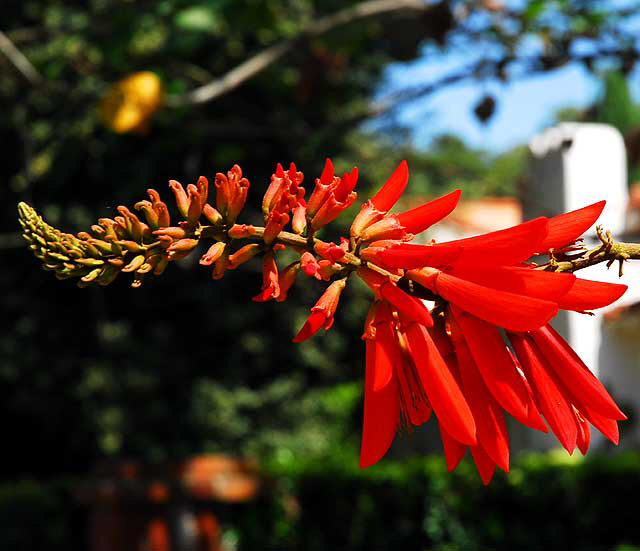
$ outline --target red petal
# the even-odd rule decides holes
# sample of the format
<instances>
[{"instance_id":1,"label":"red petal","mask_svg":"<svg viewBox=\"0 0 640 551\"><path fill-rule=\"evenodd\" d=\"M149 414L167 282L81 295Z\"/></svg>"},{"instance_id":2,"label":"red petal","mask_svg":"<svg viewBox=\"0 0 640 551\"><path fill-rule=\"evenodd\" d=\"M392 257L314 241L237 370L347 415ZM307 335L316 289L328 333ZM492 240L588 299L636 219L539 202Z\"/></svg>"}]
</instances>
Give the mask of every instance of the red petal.
<instances>
[{"instance_id":1,"label":"red petal","mask_svg":"<svg viewBox=\"0 0 640 551\"><path fill-rule=\"evenodd\" d=\"M577 427L571 403L569 402L562 386L557 384L548 369L542 355L529 336L509 333L509 338L515 350L524 372L533 390L537 404L562 446L571 454L575 448L578 434Z\"/></svg>"},{"instance_id":2,"label":"red petal","mask_svg":"<svg viewBox=\"0 0 640 551\"><path fill-rule=\"evenodd\" d=\"M518 360L513 353L511 349L508 348L507 350L511 359L515 366L527 391L529 398L528 412L529 414L526 420L519 420L527 427L546 433L548 433L549 429L542 418L534 399L534 395L530 385L525 376L521 366Z\"/></svg>"},{"instance_id":3,"label":"red petal","mask_svg":"<svg viewBox=\"0 0 640 551\"><path fill-rule=\"evenodd\" d=\"M542 353L548 361L548 365L568 389L591 409L604 417L621 420L627 418L615 403L604 387L560 335L550 325L546 325L530 333Z\"/></svg>"},{"instance_id":4,"label":"red petal","mask_svg":"<svg viewBox=\"0 0 640 551\"><path fill-rule=\"evenodd\" d=\"M496 465L480 446L470 447L471 453L483 483L485 486L489 484L495 472Z\"/></svg>"},{"instance_id":5,"label":"red petal","mask_svg":"<svg viewBox=\"0 0 640 551\"><path fill-rule=\"evenodd\" d=\"M604 200L588 206L566 213L550 218L547 236L541 244L538 252L546 251L551 248L558 248L573 243L577 239L594 224L604 208L606 201Z\"/></svg>"},{"instance_id":6,"label":"red petal","mask_svg":"<svg viewBox=\"0 0 640 551\"><path fill-rule=\"evenodd\" d=\"M442 424L440 424L440 430L444 453L448 471L453 471L458 465L464 456L467 447L456 440L443 428Z\"/></svg>"},{"instance_id":7,"label":"red petal","mask_svg":"<svg viewBox=\"0 0 640 551\"><path fill-rule=\"evenodd\" d=\"M431 245L418 245L407 244L396 247L382 250L379 254L381 261L387 266L393 268L411 269L420 268L426 266L442 266L454 262L460 255L462 251L462 247L453 245L448 247L444 244L436 248Z\"/></svg>"},{"instance_id":8,"label":"red petal","mask_svg":"<svg viewBox=\"0 0 640 551\"><path fill-rule=\"evenodd\" d=\"M389 323L384 322L376 324L376 336L375 340L376 346L376 367L373 385L375 391L387 385L393 374L395 366L399 367L403 362L402 353L393 329ZM378 309L376 320L380 319L384 312L383 311L389 307L382 303Z\"/></svg>"},{"instance_id":9,"label":"red petal","mask_svg":"<svg viewBox=\"0 0 640 551\"><path fill-rule=\"evenodd\" d=\"M397 309L401 315L411 320L428 327L433 325L433 320L428 310L420 299L411 296L403 291L394 284L387 280L380 288L380 295Z\"/></svg>"},{"instance_id":10,"label":"red petal","mask_svg":"<svg viewBox=\"0 0 640 551\"><path fill-rule=\"evenodd\" d=\"M327 158L321 175L320 180L323 185L327 185L333 182L334 174L334 169L331 159Z\"/></svg>"},{"instance_id":11,"label":"red petal","mask_svg":"<svg viewBox=\"0 0 640 551\"><path fill-rule=\"evenodd\" d=\"M577 278L574 285L565 296L558 300L558 304L559 308L568 310L585 311L600 308L608 305L614 302L624 294L628 287L622 284L610 283L594 281Z\"/></svg>"},{"instance_id":12,"label":"red petal","mask_svg":"<svg viewBox=\"0 0 640 551\"><path fill-rule=\"evenodd\" d=\"M588 450L590 442L590 427L588 422L584 418L578 411L574 409L575 418L578 430L577 445L582 455L586 454Z\"/></svg>"},{"instance_id":13,"label":"red petal","mask_svg":"<svg viewBox=\"0 0 640 551\"><path fill-rule=\"evenodd\" d=\"M576 280L576 276L568 273L550 272L523 267L513 266L501 266L477 269L477 267L461 266L447 271L448 273L484 286L518 294L545 300L556 301L567 294L572 288Z\"/></svg>"},{"instance_id":14,"label":"red petal","mask_svg":"<svg viewBox=\"0 0 640 551\"><path fill-rule=\"evenodd\" d=\"M459 258L455 261L455 265L471 264L490 265L488 264L505 265L518 264L529 258L540 249L540 245L547 234L547 219L541 217L513 227L473 237L446 242L442 246L460 245L464 248ZM440 247L438 243L433 247Z\"/></svg>"},{"instance_id":15,"label":"red petal","mask_svg":"<svg viewBox=\"0 0 640 551\"><path fill-rule=\"evenodd\" d=\"M377 364L375 343L371 341L366 341L367 355L365 381L364 414L360 462L360 467L365 468L371 466L383 457L389 448L395 435L399 419L399 408L398 393L394 377L389 384L378 390L373 390L373 382L376 377Z\"/></svg>"},{"instance_id":16,"label":"red petal","mask_svg":"<svg viewBox=\"0 0 640 551\"><path fill-rule=\"evenodd\" d=\"M618 445L619 441L619 430L617 421L609 418L604 417L580 405L580 413L598 430L615 445Z\"/></svg>"},{"instance_id":17,"label":"red petal","mask_svg":"<svg viewBox=\"0 0 640 551\"><path fill-rule=\"evenodd\" d=\"M313 311L297 335L294 337L293 342L296 343L303 342L315 334L326 322L326 314L320 311Z\"/></svg>"},{"instance_id":18,"label":"red petal","mask_svg":"<svg viewBox=\"0 0 640 551\"><path fill-rule=\"evenodd\" d=\"M442 317L438 317L435 321L434 326L428 329L430 335L442 357L446 359L449 356L453 356L455 360L455 352L452 341L448 334L447 335L444 321Z\"/></svg>"},{"instance_id":19,"label":"red petal","mask_svg":"<svg viewBox=\"0 0 640 551\"><path fill-rule=\"evenodd\" d=\"M391 176L378 192L374 196L371 200L376 209L382 212L387 212L396 202L400 197L404 191L408 182L409 176L409 172L407 163L404 159L395 170Z\"/></svg>"},{"instance_id":20,"label":"red petal","mask_svg":"<svg viewBox=\"0 0 640 551\"><path fill-rule=\"evenodd\" d=\"M418 207L395 215L401 225L405 227L406 231L413 234L417 234L444 218L452 212L458 203L461 194L461 190L457 190L437 199L436 199Z\"/></svg>"},{"instance_id":21,"label":"red petal","mask_svg":"<svg viewBox=\"0 0 640 551\"><path fill-rule=\"evenodd\" d=\"M502 410L493 398L486 387L465 342L461 340L456 343L456 353L462 381L462 389L471 409L476 424L478 444L482 447L496 464L505 471L509 471L509 447L507 429Z\"/></svg>"},{"instance_id":22,"label":"red petal","mask_svg":"<svg viewBox=\"0 0 640 551\"><path fill-rule=\"evenodd\" d=\"M525 387L507 351L506 346L497 328L473 316L453 310L456 320L462 329L462 333L477 366L487 387L493 396L501 406L519 420L527 420L528 414L529 398Z\"/></svg>"},{"instance_id":23,"label":"red petal","mask_svg":"<svg viewBox=\"0 0 640 551\"><path fill-rule=\"evenodd\" d=\"M432 289L442 297L479 318L504 328L516 331L524 331L536 328L546 323L556 315L558 308L555 303L486 287L450 275L443 272L439 274Z\"/></svg>"},{"instance_id":24,"label":"red petal","mask_svg":"<svg viewBox=\"0 0 640 551\"><path fill-rule=\"evenodd\" d=\"M406 331L407 338L411 351L411 355L414 361L426 393L439 421L454 438L463 444L472 445L476 444L475 434L476 430L474 420L469 407L458 385L427 332L423 326L414 323L409 325Z\"/></svg>"}]
</instances>

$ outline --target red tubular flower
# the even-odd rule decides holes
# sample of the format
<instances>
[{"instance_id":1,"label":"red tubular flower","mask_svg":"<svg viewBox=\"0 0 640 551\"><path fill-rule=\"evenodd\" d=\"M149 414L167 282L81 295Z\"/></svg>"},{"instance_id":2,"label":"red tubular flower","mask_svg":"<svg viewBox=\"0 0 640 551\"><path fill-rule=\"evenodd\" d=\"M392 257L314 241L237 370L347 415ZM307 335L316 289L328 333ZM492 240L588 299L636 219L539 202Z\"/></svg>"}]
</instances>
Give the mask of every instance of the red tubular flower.
<instances>
[{"instance_id":1,"label":"red tubular flower","mask_svg":"<svg viewBox=\"0 0 640 551\"><path fill-rule=\"evenodd\" d=\"M587 230L594 224L604 208L606 201L603 200L588 206L566 213L559 215L549 219L549 226L547 235L541 244L538 252L543 252L553 248L558 248L573 243Z\"/></svg>"},{"instance_id":2,"label":"red tubular flower","mask_svg":"<svg viewBox=\"0 0 640 551\"><path fill-rule=\"evenodd\" d=\"M280 292L276 300L278 302L282 302L286 300L288 292L294 283L301 266L300 262L293 262L287 266L284 270L280 272L278 282Z\"/></svg>"},{"instance_id":3,"label":"red tubular flower","mask_svg":"<svg viewBox=\"0 0 640 551\"><path fill-rule=\"evenodd\" d=\"M564 448L571 454L574 450L577 439L577 429L575 419L572 410L572 405L561 388L550 373L543 357L530 336L510 333L509 339L515 350L525 374L532 388L537 406L549 424L552 430Z\"/></svg>"},{"instance_id":4,"label":"red tubular flower","mask_svg":"<svg viewBox=\"0 0 640 551\"><path fill-rule=\"evenodd\" d=\"M518 294L487 287L448 274L432 268L424 268L420 270L411 270L406 273L408 277L450 302L471 313L479 318L499 326L518 331L532 329L548 322L557 312L558 308L556 303L534 297L530 295Z\"/></svg>"},{"instance_id":5,"label":"red tubular flower","mask_svg":"<svg viewBox=\"0 0 640 551\"><path fill-rule=\"evenodd\" d=\"M408 182L409 174L407 162L403 160L380 190L371 199L364 203L359 213L353 221L350 231L350 235L354 238L360 237L362 231L373 223L378 221L390 210L400 197L404 191Z\"/></svg>"},{"instance_id":6,"label":"red tubular flower","mask_svg":"<svg viewBox=\"0 0 640 551\"><path fill-rule=\"evenodd\" d=\"M350 207L356 200L357 194L354 190L358 177L358 170L355 166L350 173L346 173L340 178L333 177L331 183L326 185L322 183L322 179L319 180L307 206L307 217L310 221L311 226L314 231L319 229L335 219L343 211ZM316 201L316 197L321 198Z\"/></svg>"},{"instance_id":7,"label":"red tubular flower","mask_svg":"<svg viewBox=\"0 0 640 551\"><path fill-rule=\"evenodd\" d=\"M419 324L404 320L402 314L386 301L378 301L373 305L369 315L365 336L367 351L367 367L365 379L365 397L363 431L360 464L364 468L376 463L388 450L401 419L407 424L419 426L429 419L433 407L440 420L441 424L466 443L475 443L475 426L468 406L456 382L432 340Z\"/></svg>"},{"instance_id":8,"label":"red tubular flower","mask_svg":"<svg viewBox=\"0 0 640 551\"><path fill-rule=\"evenodd\" d=\"M589 409L604 417L616 420L623 420L627 418L618 407L602 385L564 340L551 326L547 325L530 332L531 335L545 357L549 360L549 364L555 372L556 376L582 400L589 404Z\"/></svg>"},{"instance_id":9,"label":"red tubular flower","mask_svg":"<svg viewBox=\"0 0 640 551\"><path fill-rule=\"evenodd\" d=\"M476 445L476 428L473 416L463 394L449 368L444 361L424 326L417 323L410 323L406 330L406 335L412 357L418 370L424 389L439 420L440 424L444 426L448 433L461 443L468 445Z\"/></svg>"},{"instance_id":10,"label":"red tubular flower","mask_svg":"<svg viewBox=\"0 0 640 551\"><path fill-rule=\"evenodd\" d=\"M364 250L362 254L362 258L383 265L384 267L409 270L426 266L442 266L452 264L461 254L464 248L456 245L435 247L428 245L427 246L407 244L396 244L395 246L379 247L371 246Z\"/></svg>"},{"instance_id":11,"label":"red tubular flower","mask_svg":"<svg viewBox=\"0 0 640 551\"><path fill-rule=\"evenodd\" d=\"M297 171L295 164L291 163L289 170L285 172L280 164L277 165L276 172L272 176L272 181L264 197L262 206L265 222L265 230L263 236L265 243L271 244L291 218L290 212L294 217L294 230L299 233L304 230L304 224L301 224L301 218L304 219L305 209L304 195L305 191L299 184L303 181L303 173Z\"/></svg>"},{"instance_id":12,"label":"red tubular flower","mask_svg":"<svg viewBox=\"0 0 640 551\"><path fill-rule=\"evenodd\" d=\"M275 260L275 254L273 250L266 252L263 258L263 285L260 293L253 297L253 300L257 302L264 302L278 297L280 293L278 270Z\"/></svg>"},{"instance_id":13,"label":"red tubular flower","mask_svg":"<svg viewBox=\"0 0 640 551\"><path fill-rule=\"evenodd\" d=\"M339 261L343 259L346 253L344 249L334 243L318 242L314 246L314 251L324 258L333 262Z\"/></svg>"},{"instance_id":14,"label":"red tubular flower","mask_svg":"<svg viewBox=\"0 0 640 551\"><path fill-rule=\"evenodd\" d=\"M380 296L391 304L404 316L408 319L425 326L429 327L433 325L433 320L428 310L422 301L408 294L403 291L393 283L389 281L385 281L379 288Z\"/></svg>"},{"instance_id":15,"label":"red tubular flower","mask_svg":"<svg viewBox=\"0 0 640 551\"><path fill-rule=\"evenodd\" d=\"M600 282L581 279L576 279L575 284L571 287L569 291L558 299L558 304L561 309L574 310L582 312L599 308L606 306L614 302L623 295L627 289L627 285Z\"/></svg>"},{"instance_id":16,"label":"red tubular flower","mask_svg":"<svg viewBox=\"0 0 640 551\"><path fill-rule=\"evenodd\" d=\"M414 235L421 232L442 219L452 212L459 200L461 193L459 189L445 196L405 212L387 216L369 226L361 233L360 238L362 242L369 242L384 239L394 239L407 240L412 239Z\"/></svg>"},{"instance_id":17,"label":"red tubular flower","mask_svg":"<svg viewBox=\"0 0 640 551\"><path fill-rule=\"evenodd\" d=\"M293 340L294 343L302 342L312 336L321 328L328 329L333 325L334 315L341 294L346 285L346 278L335 281L329 286L311 310L311 314L302 328Z\"/></svg>"}]
</instances>

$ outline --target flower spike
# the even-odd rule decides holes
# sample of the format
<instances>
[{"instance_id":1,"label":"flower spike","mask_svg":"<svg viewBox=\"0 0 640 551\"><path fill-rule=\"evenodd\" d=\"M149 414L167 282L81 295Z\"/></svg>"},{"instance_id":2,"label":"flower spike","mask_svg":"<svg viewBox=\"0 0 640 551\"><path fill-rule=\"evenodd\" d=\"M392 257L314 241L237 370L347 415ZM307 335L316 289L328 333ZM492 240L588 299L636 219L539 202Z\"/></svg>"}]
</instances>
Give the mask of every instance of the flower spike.
<instances>
[{"instance_id":1,"label":"flower spike","mask_svg":"<svg viewBox=\"0 0 640 551\"><path fill-rule=\"evenodd\" d=\"M409 172L406 161L401 162L383 186L364 204L350 226L350 240L343 236L333 242L318 239L317 232L355 202L358 168L337 176L328 158L308 200L302 183L305 177L294 165L277 165L262 199L263 226L236 222L246 204L249 182L238 165L214 177L215 194L204 176L185 187L173 179L170 183L178 218L172 222L168 207L153 188L148 190L149 199L134 204L141 216L120 205L114 218L100 218L88 233L66 234L50 226L24 202L18 206L20 221L31 250L58 279L76 278L79 286L108 285L121 273L132 274L132 287L139 287L148 276L162 274L170 262L185 258L209 242L198 263L212 268L212 279L219 279L262 254L262 286L254 301L285 301L299 273L328 284L293 341L299 343L332 326L339 301L350 277L359 277L373 291L373 303L366 318L363 334L366 350L363 423L360 465L365 468L384 458L399 428L419 426L435 417L439 426L448 470L455 469L468 448L484 485L489 483L497 467L508 472L510 455L505 412L527 427L544 432L552 431L566 451L587 453L591 438L591 425L616 445L619 439L618 422L626 418L609 393L549 323L560 309L585 312L614 303L626 290L626 285L585 280L567 272L600 262L640 257L634 245L618 243L583 254L573 243L594 223L604 207L604 201L548 219L543 217L484 235L439 243L415 244L408 241L452 212L460 197L459 190L404 212L389 213L407 187ZM276 256L286 249L287 267L279 271ZM542 251L550 260L538 265L529 259Z\"/></svg>"}]
</instances>

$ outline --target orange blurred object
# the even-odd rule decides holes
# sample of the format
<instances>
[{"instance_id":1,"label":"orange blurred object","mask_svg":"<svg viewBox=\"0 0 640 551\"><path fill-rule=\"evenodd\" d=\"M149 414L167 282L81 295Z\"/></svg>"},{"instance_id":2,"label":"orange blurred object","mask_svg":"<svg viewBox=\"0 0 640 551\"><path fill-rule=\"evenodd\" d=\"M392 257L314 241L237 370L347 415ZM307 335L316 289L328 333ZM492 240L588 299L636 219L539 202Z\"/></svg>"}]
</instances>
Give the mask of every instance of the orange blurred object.
<instances>
[{"instance_id":1,"label":"orange blurred object","mask_svg":"<svg viewBox=\"0 0 640 551\"><path fill-rule=\"evenodd\" d=\"M132 74L112 85L99 103L99 110L101 118L110 129L117 133L141 132L146 130L149 119L163 104L164 90L162 82L156 74L150 71L140 71Z\"/></svg>"}]
</instances>

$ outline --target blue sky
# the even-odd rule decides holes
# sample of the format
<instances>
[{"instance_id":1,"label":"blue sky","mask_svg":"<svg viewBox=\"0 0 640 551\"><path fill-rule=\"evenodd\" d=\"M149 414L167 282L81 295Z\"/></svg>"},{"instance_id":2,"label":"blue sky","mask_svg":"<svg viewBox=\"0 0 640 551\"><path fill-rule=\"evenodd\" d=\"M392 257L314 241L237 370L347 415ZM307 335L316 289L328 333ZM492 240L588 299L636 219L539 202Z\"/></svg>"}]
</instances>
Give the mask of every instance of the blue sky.
<instances>
[{"instance_id":1,"label":"blue sky","mask_svg":"<svg viewBox=\"0 0 640 551\"><path fill-rule=\"evenodd\" d=\"M584 107L590 105L600 92L600 83L579 64L571 64L550 73L506 83L491 81L486 84L471 81L467 84L451 86L404 107L400 112L400 120L412 128L414 143L420 147L425 147L434 136L446 132L454 133L465 138L470 145L498 152L529 141L533 135L550 124L555 111L564 107ZM418 82L430 82L470 62L460 54L436 55L432 52L411 63L394 64L388 68L386 85L381 93ZM497 110L487 125L480 124L473 113L473 108L485 92L497 98ZM640 95L640 71L635 70L631 79L633 93L637 99Z\"/></svg>"}]
</instances>

